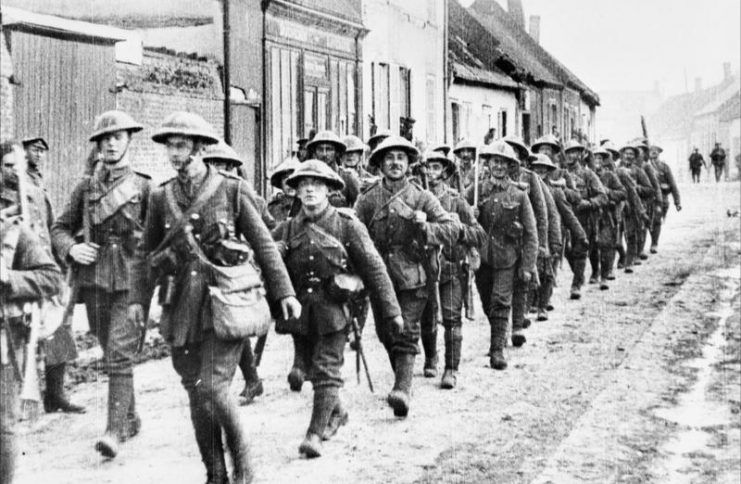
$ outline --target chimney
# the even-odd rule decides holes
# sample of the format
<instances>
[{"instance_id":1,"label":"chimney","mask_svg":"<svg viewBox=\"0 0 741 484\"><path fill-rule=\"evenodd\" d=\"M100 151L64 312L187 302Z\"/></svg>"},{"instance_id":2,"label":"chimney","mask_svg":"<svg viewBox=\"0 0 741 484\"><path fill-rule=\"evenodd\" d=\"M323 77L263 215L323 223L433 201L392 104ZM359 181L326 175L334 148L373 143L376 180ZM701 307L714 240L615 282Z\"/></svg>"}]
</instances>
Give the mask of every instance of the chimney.
<instances>
[{"instance_id":1,"label":"chimney","mask_svg":"<svg viewBox=\"0 0 741 484\"><path fill-rule=\"evenodd\" d=\"M724 81L729 81L732 77L731 67L731 63L729 62L724 62L723 65Z\"/></svg>"},{"instance_id":2,"label":"chimney","mask_svg":"<svg viewBox=\"0 0 741 484\"><path fill-rule=\"evenodd\" d=\"M531 15L529 18L529 31L530 35L536 43L540 44L540 25L541 17L538 15Z\"/></svg>"},{"instance_id":3,"label":"chimney","mask_svg":"<svg viewBox=\"0 0 741 484\"><path fill-rule=\"evenodd\" d=\"M702 78L700 77L696 77L695 80L695 91L696 93L702 91Z\"/></svg>"},{"instance_id":4,"label":"chimney","mask_svg":"<svg viewBox=\"0 0 741 484\"><path fill-rule=\"evenodd\" d=\"M507 9L510 16L519 27L524 31L525 29L524 11L523 7L522 0L507 0Z\"/></svg>"}]
</instances>

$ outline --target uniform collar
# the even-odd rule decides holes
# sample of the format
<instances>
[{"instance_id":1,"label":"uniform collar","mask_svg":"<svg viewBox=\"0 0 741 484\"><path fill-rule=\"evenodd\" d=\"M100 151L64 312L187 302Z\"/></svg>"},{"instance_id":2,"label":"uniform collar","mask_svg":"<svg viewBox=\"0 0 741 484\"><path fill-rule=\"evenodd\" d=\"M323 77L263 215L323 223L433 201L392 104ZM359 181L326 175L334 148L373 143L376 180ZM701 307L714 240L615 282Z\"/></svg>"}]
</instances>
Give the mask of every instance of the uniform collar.
<instances>
[{"instance_id":1,"label":"uniform collar","mask_svg":"<svg viewBox=\"0 0 741 484\"><path fill-rule=\"evenodd\" d=\"M321 212L314 216L308 216L302 209L296 217L298 223L302 226L308 223L319 223L324 221L332 215L336 210L331 204L328 204L326 208Z\"/></svg>"},{"instance_id":2,"label":"uniform collar","mask_svg":"<svg viewBox=\"0 0 741 484\"><path fill-rule=\"evenodd\" d=\"M127 164L122 166L113 166L103 165L103 168L100 173L101 181L107 184L112 183L127 175L132 172L131 166Z\"/></svg>"}]
</instances>

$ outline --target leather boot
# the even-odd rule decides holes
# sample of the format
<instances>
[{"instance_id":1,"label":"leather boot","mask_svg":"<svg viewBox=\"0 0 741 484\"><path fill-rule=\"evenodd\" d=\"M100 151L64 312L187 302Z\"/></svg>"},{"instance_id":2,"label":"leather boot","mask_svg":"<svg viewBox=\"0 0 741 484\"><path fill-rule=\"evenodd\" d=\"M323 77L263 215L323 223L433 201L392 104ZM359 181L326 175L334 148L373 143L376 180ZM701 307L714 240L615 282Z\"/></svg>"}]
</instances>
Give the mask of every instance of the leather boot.
<instances>
[{"instance_id":1,"label":"leather boot","mask_svg":"<svg viewBox=\"0 0 741 484\"><path fill-rule=\"evenodd\" d=\"M302 388L307 371L308 371L306 354L308 350L305 340L302 336L294 335L292 339L294 344L294 360L292 368L287 377L291 391L300 392Z\"/></svg>"},{"instance_id":2,"label":"leather boot","mask_svg":"<svg viewBox=\"0 0 741 484\"><path fill-rule=\"evenodd\" d=\"M445 329L445 369L441 381L441 389L452 389L456 386L457 382L456 374L460 363L462 342L462 329L459 325L454 327Z\"/></svg>"},{"instance_id":3,"label":"leather boot","mask_svg":"<svg viewBox=\"0 0 741 484\"><path fill-rule=\"evenodd\" d=\"M332 412L328 423L322 437L323 440L330 440L338 431L340 427L346 425L349 420L349 414L342 404L338 395L335 407Z\"/></svg>"},{"instance_id":4,"label":"leather boot","mask_svg":"<svg viewBox=\"0 0 741 484\"><path fill-rule=\"evenodd\" d=\"M264 391L262 381L259 377L255 363L255 359L250 339L246 337L244 344L243 352L240 359L239 366L245 381L245 387L239 396L244 397L240 401L240 405L248 405L258 396L262 395Z\"/></svg>"},{"instance_id":5,"label":"leather boot","mask_svg":"<svg viewBox=\"0 0 741 484\"><path fill-rule=\"evenodd\" d=\"M322 437L324 434L332 413L337 404L338 396L338 387L320 387L315 389L314 394L314 400L310 424L305 438L299 447L299 452L309 458L313 458L320 457L322 453Z\"/></svg>"},{"instance_id":6,"label":"leather boot","mask_svg":"<svg viewBox=\"0 0 741 484\"><path fill-rule=\"evenodd\" d=\"M191 419L198 447L207 472L207 484L229 484L222 439L222 432L208 403L204 402L196 390L188 390Z\"/></svg>"},{"instance_id":7,"label":"leather boot","mask_svg":"<svg viewBox=\"0 0 741 484\"><path fill-rule=\"evenodd\" d=\"M549 318L546 308L538 308L537 315L537 321L547 321Z\"/></svg>"},{"instance_id":8,"label":"leather boot","mask_svg":"<svg viewBox=\"0 0 741 484\"><path fill-rule=\"evenodd\" d=\"M387 400L389 404L394 410L394 415L398 417L405 417L408 415L411 397L411 392L415 355L411 354L397 354L395 360L396 361L395 382L393 389L389 394Z\"/></svg>"},{"instance_id":9,"label":"leather boot","mask_svg":"<svg viewBox=\"0 0 741 484\"><path fill-rule=\"evenodd\" d=\"M499 370L503 370L507 368L507 362L504 354L504 350L506 345L507 318L493 318L491 324L491 340L492 352L490 356L490 364L493 369Z\"/></svg>"},{"instance_id":10,"label":"leather boot","mask_svg":"<svg viewBox=\"0 0 741 484\"><path fill-rule=\"evenodd\" d=\"M511 339L513 347L521 347L527 342L523 329L513 329Z\"/></svg>"},{"instance_id":11,"label":"leather boot","mask_svg":"<svg viewBox=\"0 0 741 484\"><path fill-rule=\"evenodd\" d=\"M573 276L572 283L570 298L577 300L581 298L581 294L580 290L584 283L584 274L586 267L586 258L580 258L578 259L574 259L572 263Z\"/></svg>"},{"instance_id":12,"label":"leather boot","mask_svg":"<svg viewBox=\"0 0 741 484\"><path fill-rule=\"evenodd\" d=\"M423 328L421 334L422 345L425 356L424 371L424 376L427 378L433 378L437 376L438 355L437 352L437 325L433 322L433 328Z\"/></svg>"},{"instance_id":13,"label":"leather boot","mask_svg":"<svg viewBox=\"0 0 741 484\"><path fill-rule=\"evenodd\" d=\"M71 403L66 397L64 389L64 379L66 368L66 364L62 363L47 368L46 373L46 390L43 403L45 412L50 413L60 411L66 413L86 413L85 407Z\"/></svg>"},{"instance_id":14,"label":"leather boot","mask_svg":"<svg viewBox=\"0 0 741 484\"><path fill-rule=\"evenodd\" d=\"M108 412L107 427L105 433L95 444L95 449L105 457L110 458L116 457L118 450L119 444L127 439L127 417L134 391L133 384L133 375L129 374L114 374L110 375L109 379L108 402Z\"/></svg>"}]
</instances>

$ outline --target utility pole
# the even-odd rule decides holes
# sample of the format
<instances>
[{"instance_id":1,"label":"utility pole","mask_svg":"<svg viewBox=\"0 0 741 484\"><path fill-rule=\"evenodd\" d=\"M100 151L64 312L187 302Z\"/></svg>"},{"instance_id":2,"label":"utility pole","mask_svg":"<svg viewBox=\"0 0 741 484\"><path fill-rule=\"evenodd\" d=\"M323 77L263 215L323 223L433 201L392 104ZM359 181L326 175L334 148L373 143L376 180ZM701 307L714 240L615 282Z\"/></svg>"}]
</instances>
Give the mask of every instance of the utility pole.
<instances>
[{"instance_id":1,"label":"utility pole","mask_svg":"<svg viewBox=\"0 0 741 484\"><path fill-rule=\"evenodd\" d=\"M227 144L231 144L231 123L230 100L230 53L231 49L230 40L229 5L231 0L222 0L223 9L222 11L223 17L222 21L223 25L223 73L224 95L224 139Z\"/></svg>"}]
</instances>

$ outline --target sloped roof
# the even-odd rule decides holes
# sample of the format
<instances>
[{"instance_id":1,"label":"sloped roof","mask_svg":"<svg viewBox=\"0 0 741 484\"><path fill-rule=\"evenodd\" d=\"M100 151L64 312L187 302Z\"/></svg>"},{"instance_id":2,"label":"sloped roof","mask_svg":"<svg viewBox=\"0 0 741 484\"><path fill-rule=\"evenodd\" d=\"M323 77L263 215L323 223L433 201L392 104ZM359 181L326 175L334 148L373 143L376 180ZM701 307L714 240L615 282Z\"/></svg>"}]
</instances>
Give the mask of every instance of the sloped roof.
<instances>
[{"instance_id":1,"label":"sloped roof","mask_svg":"<svg viewBox=\"0 0 741 484\"><path fill-rule=\"evenodd\" d=\"M360 11L360 0L282 0L286 3L297 5L319 12L327 14L349 21L362 25L362 15Z\"/></svg>"},{"instance_id":2,"label":"sloped roof","mask_svg":"<svg viewBox=\"0 0 741 484\"><path fill-rule=\"evenodd\" d=\"M17 8L5 6L3 10L2 22L5 27L16 27L43 33L49 35L65 37L73 37L91 42L107 42L113 44L120 41L129 40L135 40L139 36L134 32L109 26L74 20L67 19L55 16L40 14Z\"/></svg>"},{"instance_id":3,"label":"sloped roof","mask_svg":"<svg viewBox=\"0 0 741 484\"><path fill-rule=\"evenodd\" d=\"M519 27L511 16L494 0L477 0L468 8L472 13L487 29L491 35L499 39L502 52L512 58L516 65L527 72L533 81L560 87L567 86L579 92L588 103L599 105L599 96L566 67L531 37L526 31Z\"/></svg>"},{"instance_id":4,"label":"sloped roof","mask_svg":"<svg viewBox=\"0 0 741 484\"><path fill-rule=\"evenodd\" d=\"M708 103L696 112L694 116L702 116L712 114L719 110L727 103L740 95L741 89L738 82L732 82L721 92Z\"/></svg>"},{"instance_id":5,"label":"sloped roof","mask_svg":"<svg viewBox=\"0 0 741 484\"><path fill-rule=\"evenodd\" d=\"M457 1L453 0L449 2L449 23L448 50L449 58L452 64L455 77L473 83L490 85L512 89L518 89L518 83L494 65L502 53L496 49L497 42L479 22L464 8Z\"/></svg>"},{"instance_id":6,"label":"sloped roof","mask_svg":"<svg viewBox=\"0 0 741 484\"><path fill-rule=\"evenodd\" d=\"M695 114L706 106L728 88L728 81L704 90L681 94L667 99L649 120L649 128L654 136L663 136L667 137L684 136L690 132Z\"/></svg>"}]
</instances>

